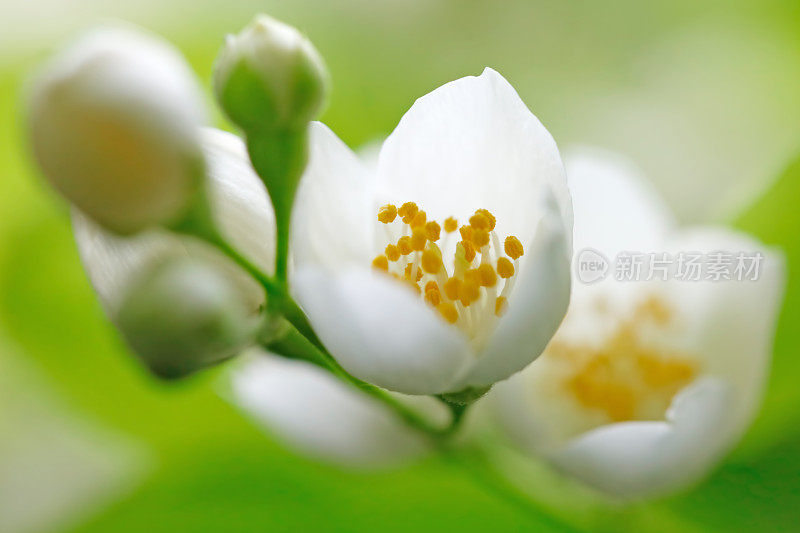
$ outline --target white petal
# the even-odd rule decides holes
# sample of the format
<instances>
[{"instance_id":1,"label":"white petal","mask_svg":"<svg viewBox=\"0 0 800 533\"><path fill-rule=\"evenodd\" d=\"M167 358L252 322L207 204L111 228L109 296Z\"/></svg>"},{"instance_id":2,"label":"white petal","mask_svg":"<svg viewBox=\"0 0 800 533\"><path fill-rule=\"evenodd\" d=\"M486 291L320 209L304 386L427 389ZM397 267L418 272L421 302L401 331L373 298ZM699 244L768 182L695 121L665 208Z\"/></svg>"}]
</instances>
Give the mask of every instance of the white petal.
<instances>
[{"instance_id":1,"label":"white petal","mask_svg":"<svg viewBox=\"0 0 800 533\"><path fill-rule=\"evenodd\" d=\"M668 422L631 422L608 425L581 436L552 458L559 467L582 480L606 492L625 499L639 499L651 497L683 487L695 481L714 465L721 455L731 446L730 423L733 415L727 405L734 393L731 387L722 380L704 378L677 395L667 416Z\"/></svg>"},{"instance_id":2,"label":"white petal","mask_svg":"<svg viewBox=\"0 0 800 533\"><path fill-rule=\"evenodd\" d=\"M240 140L231 134L209 129L203 135L205 153L209 170L209 192L215 218L228 238L258 265L268 271L274 269L274 216L265 189L250 167ZM202 256L221 262L239 281L243 292L249 297L254 308L263 301L263 292L252 279L213 250L191 239L181 238L161 230L153 230L131 237L119 237L108 233L74 210L73 227L83 265L107 313L113 316L120 299L131 280L148 264L169 253L182 253Z\"/></svg>"},{"instance_id":3,"label":"white petal","mask_svg":"<svg viewBox=\"0 0 800 533\"><path fill-rule=\"evenodd\" d=\"M270 273L274 272L275 250L275 219L270 199L265 187L251 166L245 145L239 137L233 134L211 128L204 128L202 138L204 151L208 167L208 181L210 198L214 217L224 235L230 240L232 244L265 272Z\"/></svg>"},{"instance_id":4,"label":"white petal","mask_svg":"<svg viewBox=\"0 0 800 533\"><path fill-rule=\"evenodd\" d=\"M451 391L474 360L464 337L428 307L410 290L388 277L373 273L367 268L346 270L335 274L320 268L306 267L297 271L294 280L294 288L299 302L307 314L317 334L339 363L349 372L359 378L385 388L408 394L433 394Z\"/></svg>"},{"instance_id":5,"label":"white petal","mask_svg":"<svg viewBox=\"0 0 800 533\"><path fill-rule=\"evenodd\" d=\"M515 234L523 242L530 242L541 214L530 206L539 205L545 183L554 191L565 226L571 228L571 207L562 164L556 144L547 130L528 109L508 82L494 70L487 68L480 77L467 77L448 83L416 101L384 144L378 161L378 177L382 199L397 202L416 201L432 219L442 220L451 215L465 221L477 208L487 208L497 216L497 232L503 235Z\"/></svg>"},{"instance_id":6,"label":"white petal","mask_svg":"<svg viewBox=\"0 0 800 533\"><path fill-rule=\"evenodd\" d=\"M698 356L704 373L723 378L734 385L736 392L735 401L728 407L737 413L736 420L739 434L744 431L760 402L770 363L778 313L782 300L785 281L784 261L781 252L768 249L750 237L722 228L696 228L677 235L670 241L669 249L674 252L681 251L710 253L721 251L736 254L740 252L763 254L758 280L752 281L670 281L668 295L687 330L687 349Z\"/></svg>"},{"instance_id":7,"label":"white petal","mask_svg":"<svg viewBox=\"0 0 800 533\"><path fill-rule=\"evenodd\" d=\"M262 352L233 373L233 400L248 412L279 438L292 447L311 456L352 467L375 467L396 465L418 456L427 449L422 437L407 426L397 417L370 397L339 381L324 371L308 363L269 356Z\"/></svg>"},{"instance_id":8,"label":"white petal","mask_svg":"<svg viewBox=\"0 0 800 533\"><path fill-rule=\"evenodd\" d=\"M586 248L598 250L611 260L621 251L657 251L674 225L673 216L653 186L642 177L639 172L630 162L616 154L593 148L578 147L567 150L564 159L575 218L574 243L576 253Z\"/></svg>"},{"instance_id":9,"label":"white petal","mask_svg":"<svg viewBox=\"0 0 800 533\"><path fill-rule=\"evenodd\" d=\"M294 265L298 267L310 263L334 269L348 264L369 265L372 259L370 244L374 227L377 222L373 213L372 196L372 185L367 172L354 153L324 124L313 122L310 129L310 160L298 189L292 215L291 246Z\"/></svg>"},{"instance_id":10,"label":"white petal","mask_svg":"<svg viewBox=\"0 0 800 533\"><path fill-rule=\"evenodd\" d=\"M467 385L477 386L488 385L507 378L525 367L540 355L555 333L565 314L570 299L570 256L567 239L567 230L564 226L554 200L541 210L546 214L539 223L532 241L527 247L518 280L510 296L507 313L499 320L497 327L465 381Z\"/></svg>"}]
</instances>

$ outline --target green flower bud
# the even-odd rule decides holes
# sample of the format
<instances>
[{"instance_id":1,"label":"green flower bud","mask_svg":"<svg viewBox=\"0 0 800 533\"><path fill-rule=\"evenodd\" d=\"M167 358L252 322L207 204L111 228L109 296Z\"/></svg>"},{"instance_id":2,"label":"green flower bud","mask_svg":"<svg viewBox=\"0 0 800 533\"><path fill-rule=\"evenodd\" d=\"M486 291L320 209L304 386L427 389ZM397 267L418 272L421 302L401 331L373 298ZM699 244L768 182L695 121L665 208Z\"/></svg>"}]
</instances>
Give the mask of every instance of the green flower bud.
<instances>
[{"instance_id":1,"label":"green flower bud","mask_svg":"<svg viewBox=\"0 0 800 533\"><path fill-rule=\"evenodd\" d=\"M324 105L328 86L327 71L320 55L310 42L294 28L265 15L260 15L238 35L229 35L216 63L214 75L214 88L218 101L230 119L247 133L263 130L290 130L303 127L320 114Z\"/></svg>"},{"instance_id":2,"label":"green flower bud","mask_svg":"<svg viewBox=\"0 0 800 533\"><path fill-rule=\"evenodd\" d=\"M205 119L203 99L194 77L178 52L158 38L132 30L100 29L89 33L59 54L43 69L31 88L28 118L33 155L50 184L85 214L108 229L121 234L134 233L151 226L166 225L181 219L196 195L204 175L204 163L199 140L199 129Z\"/></svg>"},{"instance_id":3,"label":"green flower bud","mask_svg":"<svg viewBox=\"0 0 800 533\"><path fill-rule=\"evenodd\" d=\"M251 342L258 330L260 322L257 311L252 309L246 297L233 282L210 264L186 258L178 259L173 258L157 264L131 284L117 314L116 322L128 344L153 373L165 379L178 378L233 357Z\"/></svg>"}]
</instances>

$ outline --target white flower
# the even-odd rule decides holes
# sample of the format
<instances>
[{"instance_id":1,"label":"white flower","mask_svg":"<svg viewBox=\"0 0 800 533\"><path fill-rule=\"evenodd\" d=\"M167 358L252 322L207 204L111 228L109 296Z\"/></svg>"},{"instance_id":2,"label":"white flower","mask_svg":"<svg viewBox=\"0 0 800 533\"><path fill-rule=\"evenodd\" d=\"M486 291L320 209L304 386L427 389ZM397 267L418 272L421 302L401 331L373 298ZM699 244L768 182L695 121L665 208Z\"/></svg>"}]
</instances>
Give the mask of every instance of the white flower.
<instances>
[{"instance_id":1,"label":"white flower","mask_svg":"<svg viewBox=\"0 0 800 533\"><path fill-rule=\"evenodd\" d=\"M253 357L233 372L232 393L234 402L265 426L266 430L294 449L315 458L350 467L369 468L396 466L419 456L429 450L430 445L421 434L407 426L398 416L376 400L339 380L327 372L306 362L279 358L254 349ZM420 405L424 411L429 411L430 405Z\"/></svg>"},{"instance_id":2,"label":"white flower","mask_svg":"<svg viewBox=\"0 0 800 533\"><path fill-rule=\"evenodd\" d=\"M256 314L264 299L264 291L252 278L219 253L201 242L156 229L130 237L120 237L109 233L76 212L73 218L76 239L83 264L107 314L115 321L126 292L136 281L139 274L158 262L175 255L185 255L204 261L211 261L233 280L246 304ZM244 146L240 139L229 133L206 128L200 135L207 168L207 182L213 215L223 234L252 261L267 273L274 270L275 239L275 222L268 196L261 182L250 166Z\"/></svg>"},{"instance_id":3,"label":"white flower","mask_svg":"<svg viewBox=\"0 0 800 533\"><path fill-rule=\"evenodd\" d=\"M191 72L175 49L157 38L130 30L102 29L90 33L60 54L44 69L32 88L29 116L33 152L45 176L59 192L95 221L118 233L132 233L150 226L176 221L184 211L202 180L202 159L197 130L205 118L202 97Z\"/></svg>"},{"instance_id":4,"label":"white flower","mask_svg":"<svg viewBox=\"0 0 800 533\"><path fill-rule=\"evenodd\" d=\"M626 164L602 153L583 151L567 159L567 173L575 211L575 250L591 247L612 260L621 252L713 253L719 251L763 253L758 281L683 281L679 279L622 282L614 279L614 271L604 281L589 285L576 283L566 320L540 359L523 372L495 388L491 400L500 424L514 440L529 452L546 458L562 470L602 490L625 499L647 498L686 486L701 477L735 444L750 422L759 403L769 363L775 323L783 288L783 258L746 236L721 228L676 229L668 211L653 191Z\"/></svg>"},{"instance_id":5,"label":"white flower","mask_svg":"<svg viewBox=\"0 0 800 533\"><path fill-rule=\"evenodd\" d=\"M383 145L375 175L369 173L350 150L324 125L312 124L310 164L299 187L292 221L293 291L321 339L345 369L357 377L394 391L410 394L446 393L490 385L520 370L539 355L561 321L569 299L569 264L571 253L571 208L561 160L554 140L504 78L489 68L480 77L467 77L451 82L417 101ZM453 217L466 226L479 209L466 244L456 245L461 237L446 219Z\"/></svg>"}]
</instances>

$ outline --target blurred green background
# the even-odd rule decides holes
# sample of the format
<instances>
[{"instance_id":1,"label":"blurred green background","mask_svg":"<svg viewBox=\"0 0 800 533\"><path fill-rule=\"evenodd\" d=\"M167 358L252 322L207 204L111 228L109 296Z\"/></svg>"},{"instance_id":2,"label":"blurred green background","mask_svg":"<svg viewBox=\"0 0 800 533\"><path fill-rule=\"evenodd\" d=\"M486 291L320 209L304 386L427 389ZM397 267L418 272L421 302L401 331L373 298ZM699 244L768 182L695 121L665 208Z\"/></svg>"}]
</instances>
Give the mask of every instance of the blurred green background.
<instances>
[{"instance_id":1,"label":"blurred green background","mask_svg":"<svg viewBox=\"0 0 800 533\"><path fill-rule=\"evenodd\" d=\"M665 1L645 2L423 0L261 1L145 1L112 4L98 0L34 0L23 4L2 0L0 11L0 531L47 530L94 532L255 531L560 530L547 515L557 516L581 531L800 531L800 296L800 163L791 163L800 148L800 4L796 1L730 2ZM207 87L215 53L226 33L237 31L261 10L305 30L326 58L334 79L334 93L324 120L353 148L389 133L413 100L445 82L492 66L506 76L563 147L589 143L631 156L660 189L684 223L732 223L785 250L791 273L776 345L772 378L762 414L741 445L707 481L684 494L627 509L604 503L540 469L531 470L531 487L545 504L543 513L525 513L485 491L460 469L434 458L404 471L373 474L345 472L299 458L272 441L219 395L222 368L170 387L155 382L129 357L113 329L107 324L80 267L68 225L67 209L38 180L26 156L21 120L24 83L35 66L65 38L98 21L121 18L157 31L181 48Z\"/></svg>"}]
</instances>

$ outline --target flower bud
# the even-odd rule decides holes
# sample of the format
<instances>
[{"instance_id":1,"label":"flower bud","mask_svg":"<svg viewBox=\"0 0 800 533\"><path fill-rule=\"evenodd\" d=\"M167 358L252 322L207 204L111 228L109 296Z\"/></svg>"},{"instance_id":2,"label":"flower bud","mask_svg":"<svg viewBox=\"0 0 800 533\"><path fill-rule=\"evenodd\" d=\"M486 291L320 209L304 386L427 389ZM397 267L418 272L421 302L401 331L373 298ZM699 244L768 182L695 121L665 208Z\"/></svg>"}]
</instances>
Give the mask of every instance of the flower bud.
<instances>
[{"instance_id":1,"label":"flower bud","mask_svg":"<svg viewBox=\"0 0 800 533\"><path fill-rule=\"evenodd\" d=\"M116 321L128 344L153 373L163 378L178 378L236 355L254 337L259 321L247 299L233 282L210 264L186 258L178 259L173 258L157 264L130 286L118 312Z\"/></svg>"},{"instance_id":2,"label":"flower bud","mask_svg":"<svg viewBox=\"0 0 800 533\"><path fill-rule=\"evenodd\" d=\"M45 177L63 196L98 223L117 233L129 234L150 226L166 224L179 220L193 198L204 173L198 130L205 116L201 95L193 75L179 54L167 44L154 37L131 30L101 29L90 33L56 56L34 82L29 103L29 126L33 153Z\"/></svg>"},{"instance_id":3,"label":"flower bud","mask_svg":"<svg viewBox=\"0 0 800 533\"><path fill-rule=\"evenodd\" d=\"M300 128L318 116L322 109L327 91L328 77L322 58L310 42L294 28L265 15L260 15L237 36L229 35L217 61L214 74L214 87L217 98L229 118L246 132L264 130Z\"/></svg>"}]
</instances>

